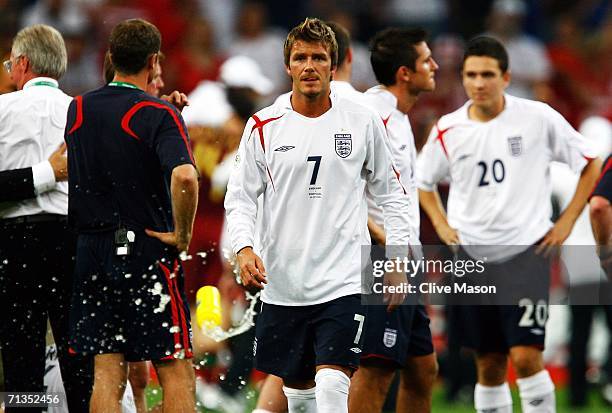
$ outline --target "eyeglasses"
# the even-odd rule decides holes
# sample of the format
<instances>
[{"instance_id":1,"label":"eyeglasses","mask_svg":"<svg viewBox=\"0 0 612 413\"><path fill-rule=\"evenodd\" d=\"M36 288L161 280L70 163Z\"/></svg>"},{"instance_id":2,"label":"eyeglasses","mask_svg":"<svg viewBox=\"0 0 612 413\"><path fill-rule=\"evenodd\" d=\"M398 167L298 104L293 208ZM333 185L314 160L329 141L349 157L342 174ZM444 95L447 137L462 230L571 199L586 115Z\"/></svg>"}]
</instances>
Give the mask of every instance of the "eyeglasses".
<instances>
[{"instance_id":1,"label":"eyeglasses","mask_svg":"<svg viewBox=\"0 0 612 413\"><path fill-rule=\"evenodd\" d=\"M4 69L9 73L11 73L13 65L13 62L9 59L3 62ZM21 55L14 58L16 60L23 56Z\"/></svg>"}]
</instances>

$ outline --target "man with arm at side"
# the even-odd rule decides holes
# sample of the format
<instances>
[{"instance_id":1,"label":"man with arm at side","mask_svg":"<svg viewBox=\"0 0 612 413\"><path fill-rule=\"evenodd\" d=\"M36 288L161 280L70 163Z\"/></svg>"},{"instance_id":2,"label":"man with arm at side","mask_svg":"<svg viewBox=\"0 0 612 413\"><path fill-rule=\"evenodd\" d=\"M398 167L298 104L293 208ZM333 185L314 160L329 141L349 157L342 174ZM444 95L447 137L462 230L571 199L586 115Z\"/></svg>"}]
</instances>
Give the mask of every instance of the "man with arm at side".
<instances>
[{"instance_id":1,"label":"man with arm at side","mask_svg":"<svg viewBox=\"0 0 612 413\"><path fill-rule=\"evenodd\" d=\"M95 355L95 379L90 408L92 412L118 412L127 377L127 362L149 360L153 362L163 390L163 411L168 412L194 412L195 403L189 311L183 289L183 277L179 253L186 251L191 238L198 191L197 175L185 126L177 109L165 102L146 94L145 90L155 74L162 37L155 26L140 19L122 21L112 30L109 41L110 57L116 72L112 83L77 98L70 105L65 137L68 149L70 195L69 216L78 233L76 276L78 282L71 316L72 346L77 353Z\"/></svg>"},{"instance_id":2,"label":"man with arm at side","mask_svg":"<svg viewBox=\"0 0 612 413\"><path fill-rule=\"evenodd\" d=\"M437 374L437 362L433 347L428 315L423 305L403 305L391 314L379 306L369 306L366 320L364 346L360 368L356 373L351 383L350 404L351 413L381 412L390 385L395 373L399 368L400 380L396 408L397 412L416 411L425 413L431 411L432 388ZM371 42L371 63L379 84L365 92L366 102L377 111L385 125L387 141L402 184L413 200L418 198L415 173L416 163L416 149L408 114L422 92L434 91L435 85L434 75L438 67L426 42L426 33L420 29L389 28L376 34ZM369 230L379 244L385 245L385 235L382 210L369 198ZM419 208L417 202L411 206L409 217L412 234L412 246L419 246ZM384 340L390 334L395 334L395 340Z\"/></svg>"},{"instance_id":3,"label":"man with arm at side","mask_svg":"<svg viewBox=\"0 0 612 413\"><path fill-rule=\"evenodd\" d=\"M338 48L338 63L334 74L333 79L330 83L330 90L347 99L360 103L364 103L363 93L359 92L353 88L351 84L352 60L352 50L350 46L350 35L344 27L337 23L329 21L325 23L333 30ZM286 398L282 392L282 379L273 375L269 375L266 379L259 396L256 408L252 413L281 413L285 411L287 403ZM289 92L278 97L276 102L281 102L289 98L292 92Z\"/></svg>"},{"instance_id":4,"label":"man with arm at side","mask_svg":"<svg viewBox=\"0 0 612 413\"><path fill-rule=\"evenodd\" d=\"M546 104L510 96L504 92L510 81L507 53L500 42L490 37L482 36L471 40L466 47L463 64L463 84L470 100L458 110L442 117L432 131L429 139L418 158L417 171L420 201L441 239L447 244L463 244L460 253L471 253L490 245L487 265L493 275L501 275L510 280L517 279L524 288L526 277L545 278L540 285L547 285L549 269L545 256L553 248L562 244L569 234L587 199L597 177L600 163L585 138L572 128L566 120ZM544 366L542 355L545 335L547 290L543 302L487 306L465 305L455 307L464 333L463 344L475 350L478 380L475 391L475 407L478 412L495 410L501 413L512 412L512 400L506 379L508 356L516 372L523 413L556 411L554 385ZM559 161L567 164L581 176L573 198L556 223L551 223L551 186L548 168L551 161ZM435 184L448 175L451 181L447 218L435 190ZM537 304L537 317L531 312ZM539 255L530 253L530 247L535 250ZM520 272L527 265L528 273Z\"/></svg>"},{"instance_id":5,"label":"man with arm at side","mask_svg":"<svg viewBox=\"0 0 612 413\"><path fill-rule=\"evenodd\" d=\"M286 70L292 79L292 94L253 115L246 126L236 160L236 167L229 182L225 203L232 246L238 257L243 285L262 289L262 310L256 325L255 368L283 378L290 413L346 413L350 377L358 366L363 324L365 317L361 301L361 243L368 238L365 195L365 186L385 209L385 223L389 231L389 252L399 254L410 244L410 229L406 215L411 202L401 188L384 142L384 125L370 109L330 92L330 81L337 64L337 44L332 30L320 20L309 18L289 32L284 49ZM252 251L258 195L263 195L263 222L261 236L263 260ZM389 296L391 309L403 302L404 294Z\"/></svg>"},{"instance_id":6,"label":"man with arm at side","mask_svg":"<svg viewBox=\"0 0 612 413\"><path fill-rule=\"evenodd\" d=\"M68 188L65 182L55 182L55 176L46 160L49 156L61 163L62 154L56 152L61 143L66 121L66 113L71 98L59 89L58 82L67 69L67 54L64 40L58 31L48 25L34 25L20 30L13 40L10 58L4 65L18 91L0 95L0 170L9 170L6 174L13 174L10 170L20 169L26 180L31 172L32 183L17 184L15 194L7 194L12 201L0 203L0 344L2 351L5 392L42 392L45 363L45 338L48 317L57 344L66 386L67 406L74 411L86 411L91 390L92 370L90 361L69 352L69 312L73 282L75 237L67 222L68 204ZM60 172L57 176L65 178L65 165ZM34 188L33 183L41 186Z\"/></svg>"}]
</instances>

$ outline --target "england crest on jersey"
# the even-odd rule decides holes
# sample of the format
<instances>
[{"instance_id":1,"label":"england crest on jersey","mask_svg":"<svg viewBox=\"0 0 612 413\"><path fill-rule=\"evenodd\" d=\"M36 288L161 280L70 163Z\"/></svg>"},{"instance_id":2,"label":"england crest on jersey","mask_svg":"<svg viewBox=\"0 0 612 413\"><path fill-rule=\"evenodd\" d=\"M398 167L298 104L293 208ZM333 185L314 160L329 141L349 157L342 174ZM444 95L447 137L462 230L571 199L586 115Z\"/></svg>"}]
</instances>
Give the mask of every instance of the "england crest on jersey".
<instances>
[{"instance_id":1,"label":"england crest on jersey","mask_svg":"<svg viewBox=\"0 0 612 413\"><path fill-rule=\"evenodd\" d=\"M352 143L351 134L335 134L335 150L338 156L342 158L346 158L351 154L352 150Z\"/></svg>"},{"instance_id":2,"label":"england crest on jersey","mask_svg":"<svg viewBox=\"0 0 612 413\"><path fill-rule=\"evenodd\" d=\"M383 337L383 343L387 348L391 348L396 344L397 338L397 330L388 328L385 328L385 331Z\"/></svg>"},{"instance_id":3,"label":"england crest on jersey","mask_svg":"<svg viewBox=\"0 0 612 413\"><path fill-rule=\"evenodd\" d=\"M511 155L515 157L521 156L522 152L522 137L520 136L514 136L516 137L511 137L507 138L508 140L508 147Z\"/></svg>"}]
</instances>

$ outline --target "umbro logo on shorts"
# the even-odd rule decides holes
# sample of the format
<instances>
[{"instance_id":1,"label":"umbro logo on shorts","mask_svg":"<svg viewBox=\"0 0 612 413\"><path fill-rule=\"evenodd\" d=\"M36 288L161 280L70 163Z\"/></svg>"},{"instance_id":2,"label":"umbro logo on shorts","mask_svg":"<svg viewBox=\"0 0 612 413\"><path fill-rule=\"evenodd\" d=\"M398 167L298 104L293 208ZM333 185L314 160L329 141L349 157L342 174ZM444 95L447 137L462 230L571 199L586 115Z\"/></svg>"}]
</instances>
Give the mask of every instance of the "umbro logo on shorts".
<instances>
[{"instance_id":1,"label":"umbro logo on shorts","mask_svg":"<svg viewBox=\"0 0 612 413\"><path fill-rule=\"evenodd\" d=\"M286 152L290 150L295 148L295 146L282 146L280 147L275 149L275 151L284 152Z\"/></svg>"}]
</instances>

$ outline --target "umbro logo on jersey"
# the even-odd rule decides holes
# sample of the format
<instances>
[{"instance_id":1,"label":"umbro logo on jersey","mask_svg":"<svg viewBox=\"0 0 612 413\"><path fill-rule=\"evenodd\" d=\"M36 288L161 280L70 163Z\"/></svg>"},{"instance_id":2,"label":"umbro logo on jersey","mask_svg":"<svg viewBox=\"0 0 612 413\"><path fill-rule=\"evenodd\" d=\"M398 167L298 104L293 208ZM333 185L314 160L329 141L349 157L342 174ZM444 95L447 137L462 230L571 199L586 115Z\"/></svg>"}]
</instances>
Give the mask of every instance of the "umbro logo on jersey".
<instances>
[{"instance_id":1,"label":"umbro logo on jersey","mask_svg":"<svg viewBox=\"0 0 612 413\"><path fill-rule=\"evenodd\" d=\"M508 137L508 146L510 154L514 157L519 157L522 153L522 138L521 136L517 136L515 137Z\"/></svg>"},{"instance_id":2,"label":"umbro logo on jersey","mask_svg":"<svg viewBox=\"0 0 612 413\"><path fill-rule=\"evenodd\" d=\"M535 399L529 402L530 405L534 406L534 407L539 405L544 402L544 399L540 399Z\"/></svg>"},{"instance_id":3,"label":"umbro logo on jersey","mask_svg":"<svg viewBox=\"0 0 612 413\"><path fill-rule=\"evenodd\" d=\"M541 329L537 328L533 328L529 331L533 334L536 335L544 335L544 331Z\"/></svg>"},{"instance_id":4,"label":"umbro logo on jersey","mask_svg":"<svg viewBox=\"0 0 612 413\"><path fill-rule=\"evenodd\" d=\"M277 148L273 151L286 152L290 150L295 148L295 146L282 146Z\"/></svg>"},{"instance_id":5,"label":"umbro logo on jersey","mask_svg":"<svg viewBox=\"0 0 612 413\"><path fill-rule=\"evenodd\" d=\"M361 349L357 347L352 347L354 348L350 348L350 352L351 351L357 354L361 353L362 351Z\"/></svg>"},{"instance_id":6,"label":"umbro logo on jersey","mask_svg":"<svg viewBox=\"0 0 612 413\"><path fill-rule=\"evenodd\" d=\"M351 154L352 150L352 143L351 134L342 133L342 134L334 134L335 140L335 150L338 156L342 158L346 158Z\"/></svg>"}]
</instances>

